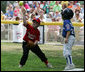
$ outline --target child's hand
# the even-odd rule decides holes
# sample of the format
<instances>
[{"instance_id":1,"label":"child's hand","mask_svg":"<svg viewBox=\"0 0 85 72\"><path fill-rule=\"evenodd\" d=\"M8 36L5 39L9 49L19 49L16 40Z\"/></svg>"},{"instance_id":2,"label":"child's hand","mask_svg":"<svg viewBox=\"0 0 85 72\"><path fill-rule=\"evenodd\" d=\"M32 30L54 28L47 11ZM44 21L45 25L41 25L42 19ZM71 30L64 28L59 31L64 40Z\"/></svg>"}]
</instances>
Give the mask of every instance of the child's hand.
<instances>
[{"instance_id":1,"label":"child's hand","mask_svg":"<svg viewBox=\"0 0 85 72\"><path fill-rule=\"evenodd\" d=\"M34 43L34 45L38 44L38 43L37 39Z\"/></svg>"},{"instance_id":2,"label":"child's hand","mask_svg":"<svg viewBox=\"0 0 85 72\"><path fill-rule=\"evenodd\" d=\"M65 43L68 43L68 39L66 37L65 39Z\"/></svg>"}]
</instances>

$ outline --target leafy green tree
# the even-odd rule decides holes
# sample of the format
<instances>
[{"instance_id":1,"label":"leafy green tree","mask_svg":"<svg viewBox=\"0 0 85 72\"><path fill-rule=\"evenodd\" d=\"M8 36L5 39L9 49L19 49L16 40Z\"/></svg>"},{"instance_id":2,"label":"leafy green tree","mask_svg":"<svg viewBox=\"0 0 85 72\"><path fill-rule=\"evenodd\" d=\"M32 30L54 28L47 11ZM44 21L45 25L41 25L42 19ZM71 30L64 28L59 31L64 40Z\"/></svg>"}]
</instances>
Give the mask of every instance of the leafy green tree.
<instances>
[{"instance_id":1,"label":"leafy green tree","mask_svg":"<svg viewBox=\"0 0 85 72\"><path fill-rule=\"evenodd\" d=\"M1 1L1 9L3 12L4 14L6 11L6 9L7 1Z\"/></svg>"},{"instance_id":2,"label":"leafy green tree","mask_svg":"<svg viewBox=\"0 0 85 72\"><path fill-rule=\"evenodd\" d=\"M6 13L6 8L7 4L11 3L12 4L15 2L13 1L1 1L1 11L2 9L3 13Z\"/></svg>"}]
</instances>

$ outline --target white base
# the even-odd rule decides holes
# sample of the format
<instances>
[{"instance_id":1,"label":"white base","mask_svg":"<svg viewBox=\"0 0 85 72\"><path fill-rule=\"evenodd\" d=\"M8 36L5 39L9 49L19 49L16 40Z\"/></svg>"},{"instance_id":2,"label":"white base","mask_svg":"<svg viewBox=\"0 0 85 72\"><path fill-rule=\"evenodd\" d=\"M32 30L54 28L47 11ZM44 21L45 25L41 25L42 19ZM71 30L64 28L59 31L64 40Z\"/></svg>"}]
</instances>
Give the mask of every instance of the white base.
<instances>
[{"instance_id":1,"label":"white base","mask_svg":"<svg viewBox=\"0 0 85 72\"><path fill-rule=\"evenodd\" d=\"M63 70L66 71L84 71L84 69L80 68L73 68L75 69L67 70Z\"/></svg>"}]
</instances>

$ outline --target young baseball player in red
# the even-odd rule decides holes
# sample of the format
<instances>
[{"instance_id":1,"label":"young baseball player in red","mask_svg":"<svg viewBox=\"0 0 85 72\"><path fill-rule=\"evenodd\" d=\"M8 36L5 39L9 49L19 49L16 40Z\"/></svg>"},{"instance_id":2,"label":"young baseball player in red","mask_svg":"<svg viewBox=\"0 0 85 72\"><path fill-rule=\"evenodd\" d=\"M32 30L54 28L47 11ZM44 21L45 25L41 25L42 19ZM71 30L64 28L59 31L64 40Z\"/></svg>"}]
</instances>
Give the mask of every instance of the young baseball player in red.
<instances>
[{"instance_id":1,"label":"young baseball player in red","mask_svg":"<svg viewBox=\"0 0 85 72\"><path fill-rule=\"evenodd\" d=\"M41 60L42 61L46 64L47 67L52 68L52 66L49 62L48 64L48 61L44 53L43 53L38 45L38 41L41 39L39 39L40 35L40 31L36 28L38 28L40 24L40 19L39 18L35 18L32 20L33 22L32 26L29 24L28 23L26 20L26 19L25 15L26 11L23 7L22 9L23 17L23 25L27 28L26 33L23 39L24 40L23 43L22 47L23 49L23 54L21 58L19 66L20 68L24 66L26 62L28 57L29 51L30 50L38 56Z\"/></svg>"}]
</instances>

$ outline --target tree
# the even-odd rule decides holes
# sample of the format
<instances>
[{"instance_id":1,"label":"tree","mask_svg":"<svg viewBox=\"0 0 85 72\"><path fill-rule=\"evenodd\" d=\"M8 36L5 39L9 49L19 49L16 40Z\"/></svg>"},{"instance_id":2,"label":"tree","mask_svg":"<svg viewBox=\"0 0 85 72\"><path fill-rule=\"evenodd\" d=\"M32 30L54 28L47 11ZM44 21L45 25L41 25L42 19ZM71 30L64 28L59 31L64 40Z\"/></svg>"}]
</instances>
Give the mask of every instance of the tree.
<instances>
[{"instance_id":1,"label":"tree","mask_svg":"<svg viewBox=\"0 0 85 72\"><path fill-rule=\"evenodd\" d=\"M6 11L6 9L7 1L1 1L1 9L3 12L4 14Z\"/></svg>"},{"instance_id":2,"label":"tree","mask_svg":"<svg viewBox=\"0 0 85 72\"><path fill-rule=\"evenodd\" d=\"M6 9L7 3L9 3L13 4L15 2L13 1L1 1L1 11L2 9L3 13L6 13Z\"/></svg>"}]
</instances>

